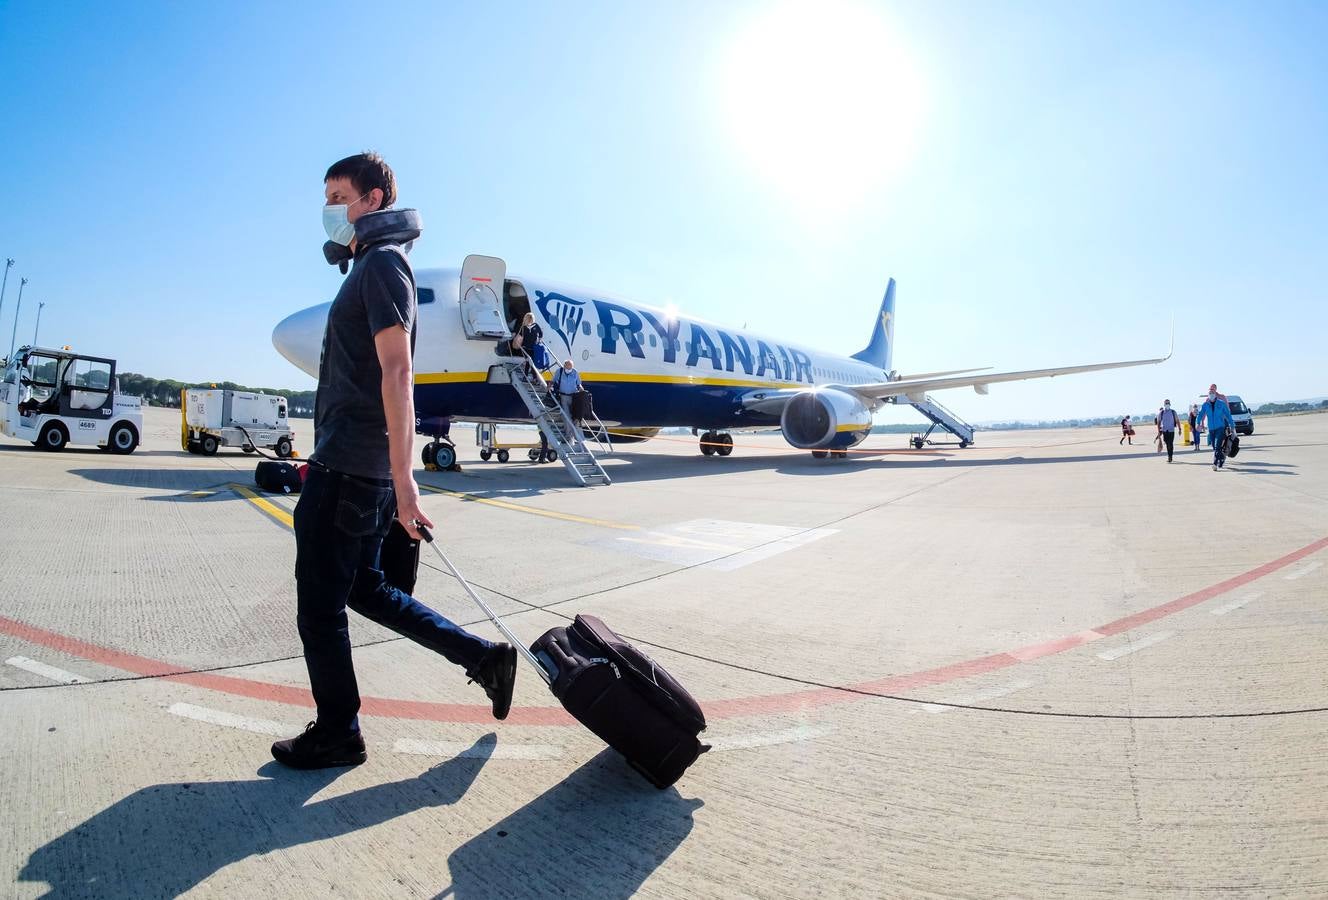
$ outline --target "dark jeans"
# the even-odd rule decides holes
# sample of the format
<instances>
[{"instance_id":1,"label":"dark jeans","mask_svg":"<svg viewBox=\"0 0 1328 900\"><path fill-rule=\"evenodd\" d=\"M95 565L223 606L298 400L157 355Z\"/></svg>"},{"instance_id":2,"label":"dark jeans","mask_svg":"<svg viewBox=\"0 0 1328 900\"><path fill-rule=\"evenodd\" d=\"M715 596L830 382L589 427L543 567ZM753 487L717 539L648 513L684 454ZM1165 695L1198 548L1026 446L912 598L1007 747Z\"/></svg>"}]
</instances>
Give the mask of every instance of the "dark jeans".
<instances>
[{"instance_id":1,"label":"dark jeans","mask_svg":"<svg viewBox=\"0 0 1328 900\"><path fill-rule=\"evenodd\" d=\"M1224 467L1225 457L1225 442L1226 432L1215 432L1210 429L1209 438L1214 450L1213 464L1220 468Z\"/></svg>"},{"instance_id":2,"label":"dark jeans","mask_svg":"<svg viewBox=\"0 0 1328 900\"><path fill-rule=\"evenodd\" d=\"M358 729L359 692L353 667L346 609L350 609L438 653L472 673L492 643L466 631L407 594L387 583L379 566L380 547L396 513L394 491L389 482L378 483L314 467L309 472L293 517L296 543L297 622L320 725L332 731Z\"/></svg>"},{"instance_id":3,"label":"dark jeans","mask_svg":"<svg viewBox=\"0 0 1328 900\"><path fill-rule=\"evenodd\" d=\"M1163 430L1162 434L1167 453L1167 457L1170 462L1173 459L1174 447L1174 442L1175 432Z\"/></svg>"}]
</instances>

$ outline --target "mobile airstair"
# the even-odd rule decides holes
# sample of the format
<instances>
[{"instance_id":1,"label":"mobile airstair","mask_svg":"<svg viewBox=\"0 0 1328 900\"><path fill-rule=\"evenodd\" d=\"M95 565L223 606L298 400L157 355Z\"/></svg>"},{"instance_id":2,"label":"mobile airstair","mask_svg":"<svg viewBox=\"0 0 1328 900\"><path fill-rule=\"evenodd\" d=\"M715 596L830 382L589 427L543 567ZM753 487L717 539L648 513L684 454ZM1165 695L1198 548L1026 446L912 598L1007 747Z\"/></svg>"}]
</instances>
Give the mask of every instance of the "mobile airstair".
<instances>
[{"instance_id":1,"label":"mobile airstair","mask_svg":"<svg viewBox=\"0 0 1328 900\"><path fill-rule=\"evenodd\" d=\"M906 401L932 423L925 432L911 436L911 444L919 450L926 444L933 445L937 443L929 438L938 427L950 432L958 439L958 447L965 448L973 443L975 429L929 396L920 401L910 399Z\"/></svg>"},{"instance_id":2,"label":"mobile airstair","mask_svg":"<svg viewBox=\"0 0 1328 900\"><path fill-rule=\"evenodd\" d=\"M582 429L575 424L557 400L549 386L537 372L527 356L504 362L511 384L523 401L535 423L568 470L580 485L585 486L610 484L611 480L583 438ZM604 431L601 423L599 433Z\"/></svg>"}]
</instances>

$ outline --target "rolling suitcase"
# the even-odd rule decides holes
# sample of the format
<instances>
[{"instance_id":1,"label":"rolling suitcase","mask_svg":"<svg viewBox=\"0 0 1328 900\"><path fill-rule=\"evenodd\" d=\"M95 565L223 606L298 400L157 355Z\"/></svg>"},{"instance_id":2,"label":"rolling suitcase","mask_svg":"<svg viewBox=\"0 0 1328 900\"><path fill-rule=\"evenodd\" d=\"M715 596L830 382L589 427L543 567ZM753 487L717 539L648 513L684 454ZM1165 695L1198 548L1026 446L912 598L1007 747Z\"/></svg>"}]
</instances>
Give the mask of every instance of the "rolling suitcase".
<instances>
[{"instance_id":1,"label":"rolling suitcase","mask_svg":"<svg viewBox=\"0 0 1328 900\"><path fill-rule=\"evenodd\" d=\"M700 743L697 735L707 727L703 712L688 692L667 672L593 616L578 615L570 626L550 629L527 649L476 593L449 560L424 526L416 527L471 598L522 656L534 667L567 712L626 758L628 763L660 790L673 785L708 746Z\"/></svg>"}]
</instances>

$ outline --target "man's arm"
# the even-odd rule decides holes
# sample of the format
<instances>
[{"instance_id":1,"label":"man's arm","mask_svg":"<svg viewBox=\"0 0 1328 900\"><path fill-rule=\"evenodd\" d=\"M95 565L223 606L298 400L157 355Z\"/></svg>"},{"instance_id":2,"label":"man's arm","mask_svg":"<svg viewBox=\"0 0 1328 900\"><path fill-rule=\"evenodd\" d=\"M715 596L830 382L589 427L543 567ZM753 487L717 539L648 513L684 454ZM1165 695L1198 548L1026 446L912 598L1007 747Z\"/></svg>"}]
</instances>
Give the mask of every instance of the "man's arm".
<instances>
[{"instance_id":1,"label":"man's arm","mask_svg":"<svg viewBox=\"0 0 1328 900\"><path fill-rule=\"evenodd\" d=\"M419 491L413 475L412 462L415 417L413 403L413 377L409 335L403 326L395 325L376 332L374 338L377 354L382 372L382 396L388 432L390 462L397 503L397 518L413 539L420 540L421 536L413 523L418 521L432 528L435 524L421 511Z\"/></svg>"}]
</instances>

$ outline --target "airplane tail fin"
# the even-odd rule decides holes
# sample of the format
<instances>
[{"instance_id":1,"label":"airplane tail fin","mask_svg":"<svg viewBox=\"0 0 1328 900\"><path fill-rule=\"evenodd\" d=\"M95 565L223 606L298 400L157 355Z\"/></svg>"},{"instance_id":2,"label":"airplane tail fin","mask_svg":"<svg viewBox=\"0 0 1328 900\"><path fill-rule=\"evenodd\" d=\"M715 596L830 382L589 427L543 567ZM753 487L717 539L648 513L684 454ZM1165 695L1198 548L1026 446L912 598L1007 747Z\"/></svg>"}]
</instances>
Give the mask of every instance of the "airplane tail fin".
<instances>
[{"instance_id":1,"label":"airplane tail fin","mask_svg":"<svg viewBox=\"0 0 1328 900\"><path fill-rule=\"evenodd\" d=\"M887 372L891 369L893 342L895 297L895 280L890 278L877 318L874 330L869 344L861 351L851 356Z\"/></svg>"}]
</instances>

